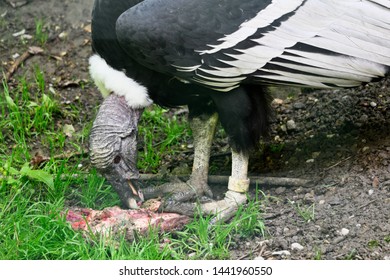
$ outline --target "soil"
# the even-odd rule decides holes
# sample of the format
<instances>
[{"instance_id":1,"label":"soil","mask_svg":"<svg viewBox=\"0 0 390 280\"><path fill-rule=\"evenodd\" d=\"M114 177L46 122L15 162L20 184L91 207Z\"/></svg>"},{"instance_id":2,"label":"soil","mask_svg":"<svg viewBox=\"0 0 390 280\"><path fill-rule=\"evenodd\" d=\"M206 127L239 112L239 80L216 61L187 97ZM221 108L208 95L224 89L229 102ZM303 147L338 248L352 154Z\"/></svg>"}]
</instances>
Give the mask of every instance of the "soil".
<instances>
[{"instance_id":1,"label":"soil","mask_svg":"<svg viewBox=\"0 0 390 280\"><path fill-rule=\"evenodd\" d=\"M275 111L270 138L264 141L261 150L252 155L250 165L250 175L299 178L310 179L310 185L297 187L273 186L260 186L260 194L264 200L261 211L265 220L266 236L247 240L238 240L231 253L232 259L383 259L390 259L390 79L352 90L328 90L316 91L285 88L272 90L275 97L273 104ZM77 123L67 118L58 121L63 124L72 122L76 130L82 129L84 121L91 121L102 98L90 81L88 74L88 58L91 54L90 39L90 16L93 0L34 0L26 1L0 0L0 55L2 71L6 73L16 59L17 54L22 55L29 47L37 43L26 35L35 35L35 20L44 18L44 29L49 35L42 54L32 56L17 69L13 76L30 75L36 65L40 66L62 104L78 102L84 106L83 119ZM217 139L211 164L215 174L229 174L229 156L219 151L226 150L226 139ZM166 170L178 169L177 161L172 160L164 163ZM8 2L18 2L22 5L14 8ZM10 86L17 86L11 77ZM24 30L24 35L15 34ZM256 195L253 187L251 195Z\"/></svg>"}]
</instances>

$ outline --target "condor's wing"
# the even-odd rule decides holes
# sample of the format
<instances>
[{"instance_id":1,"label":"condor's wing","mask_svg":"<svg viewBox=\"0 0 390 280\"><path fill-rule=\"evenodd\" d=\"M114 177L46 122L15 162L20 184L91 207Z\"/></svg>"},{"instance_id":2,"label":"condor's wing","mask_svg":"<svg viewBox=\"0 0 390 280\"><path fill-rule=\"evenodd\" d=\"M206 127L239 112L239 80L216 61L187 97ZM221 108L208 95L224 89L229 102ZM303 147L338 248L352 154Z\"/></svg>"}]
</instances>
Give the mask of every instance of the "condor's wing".
<instances>
[{"instance_id":1,"label":"condor's wing","mask_svg":"<svg viewBox=\"0 0 390 280\"><path fill-rule=\"evenodd\" d=\"M390 0L196 0L145 0L120 15L116 27L117 37L121 46L128 54L146 67L222 91L228 91L244 83L285 84L314 87L351 87L383 77L390 71Z\"/></svg>"}]
</instances>

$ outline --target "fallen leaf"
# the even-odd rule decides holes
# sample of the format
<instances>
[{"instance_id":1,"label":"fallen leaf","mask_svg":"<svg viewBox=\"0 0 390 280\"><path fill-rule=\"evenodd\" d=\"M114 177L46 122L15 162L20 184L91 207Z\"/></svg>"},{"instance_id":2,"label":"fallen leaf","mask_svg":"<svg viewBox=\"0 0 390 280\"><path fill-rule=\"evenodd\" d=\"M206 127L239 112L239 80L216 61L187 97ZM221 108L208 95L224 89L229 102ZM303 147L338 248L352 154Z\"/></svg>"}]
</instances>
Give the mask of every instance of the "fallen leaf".
<instances>
[{"instance_id":1,"label":"fallen leaf","mask_svg":"<svg viewBox=\"0 0 390 280\"><path fill-rule=\"evenodd\" d=\"M372 184L373 187L376 188L378 187L380 183L378 177L374 177Z\"/></svg>"},{"instance_id":2,"label":"fallen leaf","mask_svg":"<svg viewBox=\"0 0 390 280\"><path fill-rule=\"evenodd\" d=\"M73 125L71 125L65 124L63 127L63 132L67 137L71 138L75 132L75 127L74 129Z\"/></svg>"},{"instance_id":3,"label":"fallen leaf","mask_svg":"<svg viewBox=\"0 0 390 280\"><path fill-rule=\"evenodd\" d=\"M85 46L89 44L90 42L90 40L88 39L84 39L82 46Z\"/></svg>"},{"instance_id":4,"label":"fallen leaf","mask_svg":"<svg viewBox=\"0 0 390 280\"><path fill-rule=\"evenodd\" d=\"M36 46L32 46L28 48L28 51L29 53L34 55L37 54L43 53L45 51L41 48Z\"/></svg>"},{"instance_id":5,"label":"fallen leaf","mask_svg":"<svg viewBox=\"0 0 390 280\"><path fill-rule=\"evenodd\" d=\"M34 37L28 34L24 34L20 36L21 39L30 40Z\"/></svg>"},{"instance_id":6,"label":"fallen leaf","mask_svg":"<svg viewBox=\"0 0 390 280\"><path fill-rule=\"evenodd\" d=\"M12 36L14 37L18 37L25 34L26 30L24 29L23 29L18 32L13 33Z\"/></svg>"},{"instance_id":7,"label":"fallen leaf","mask_svg":"<svg viewBox=\"0 0 390 280\"><path fill-rule=\"evenodd\" d=\"M50 157L44 156L39 153L36 153L34 157L31 159L30 163L34 168L40 166L43 162L47 162L49 159L50 161Z\"/></svg>"},{"instance_id":8,"label":"fallen leaf","mask_svg":"<svg viewBox=\"0 0 390 280\"><path fill-rule=\"evenodd\" d=\"M59 56L54 55L50 55L50 57L58 61L62 61L63 59Z\"/></svg>"},{"instance_id":9,"label":"fallen leaf","mask_svg":"<svg viewBox=\"0 0 390 280\"><path fill-rule=\"evenodd\" d=\"M87 25L82 29L86 32L91 33L92 29L91 31L91 24L89 24Z\"/></svg>"}]
</instances>

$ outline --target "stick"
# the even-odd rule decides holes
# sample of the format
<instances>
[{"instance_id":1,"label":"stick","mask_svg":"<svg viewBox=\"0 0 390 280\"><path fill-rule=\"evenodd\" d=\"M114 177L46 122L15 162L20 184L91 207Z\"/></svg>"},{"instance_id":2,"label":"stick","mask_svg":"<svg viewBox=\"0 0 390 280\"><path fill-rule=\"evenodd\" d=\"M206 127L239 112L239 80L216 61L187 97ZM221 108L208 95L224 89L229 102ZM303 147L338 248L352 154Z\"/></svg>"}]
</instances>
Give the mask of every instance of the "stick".
<instances>
[{"instance_id":1,"label":"stick","mask_svg":"<svg viewBox=\"0 0 390 280\"><path fill-rule=\"evenodd\" d=\"M21 56L16 59L14 63L7 72L4 77L6 82L8 82L12 76L22 63L25 61L30 57L34 55L39 54L43 52L43 49L39 47L33 46L31 47L29 47L27 51L22 54Z\"/></svg>"},{"instance_id":2,"label":"stick","mask_svg":"<svg viewBox=\"0 0 390 280\"><path fill-rule=\"evenodd\" d=\"M327 171L335 167L336 167L346 161L350 159L351 158L353 157L351 156L349 157L348 157L342 160L331 166L324 169L324 171Z\"/></svg>"},{"instance_id":3,"label":"stick","mask_svg":"<svg viewBox=\"0 0 390 280\"><path fill-rule=\"evenodd\" d=\"M260 256L261 256L264 250L265 246L260 246L260 244L256 246L254 250L238 258L238 260L242 260L248 257L249 257L255 253L258 253L259 249L260 251L261 252L257 255Z\"/></svg>"},{"instance_id":4,"label":"stick","mask_svg":"<svg viewBox=\"0 0 390 280\"><path fill-rule=\"evenodd\" d=\"M30 162L33 166L37 167L49 161L50 161L51 158L59 160L60 159L67 159L78 156L87 156L88 154L88 152L68 152L56 155L55 155L51 157L45 156L43 156L38 153L32 158Z\"/></svg>"},{"instance_id":5,"label":"stick","mask_svg":"<svg viewBox=\"0 0 390 280\"><path fill-rule=\"evenodd\" d=\"M8 2L13 8L17 8L22 6L26 4L27 4L27 0L16 1L6 0L6 2Z\"/></svg>"},{"instance_id":6,"label":"stick","mask_svg":"<svg viewBox=\"0 0 390 280\"><path fill-rule=\"evenodd\" d=\"M360 206L353 210L354 211L359 210L368 206L373 203L377 201L377 199L373 199L375 200L372 200Z\"/></svg>"},{"instance_id":7,"label":"stick","mask_svg":"<svg viewBox=\"0 0 390 280\"><path fill-rule=\"evenodd\" d=\"M296 178L270 177L266 177L254 176L250 178L251 185L272 186L278 186L293 187L304 186L308 185L310 181L308 180ZM155 181L166 180L171 181L177 178L183 181L187 181L189 178L189 176L163 176L156 174L140 174L140 180L145 181ZM223 176L211 175L208 179L209 184L216 184L227 185L229 180L229 176Z\"/></svg>"}]
</instances>

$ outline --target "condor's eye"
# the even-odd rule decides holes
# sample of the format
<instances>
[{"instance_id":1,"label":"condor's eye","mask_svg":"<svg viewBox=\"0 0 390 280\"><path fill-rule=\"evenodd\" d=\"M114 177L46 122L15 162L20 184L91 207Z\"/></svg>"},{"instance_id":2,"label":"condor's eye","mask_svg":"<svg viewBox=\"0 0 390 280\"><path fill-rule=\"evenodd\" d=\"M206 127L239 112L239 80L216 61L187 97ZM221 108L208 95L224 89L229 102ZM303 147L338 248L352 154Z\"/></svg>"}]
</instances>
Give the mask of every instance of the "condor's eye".
<instances>
[{"instance_id":1,"label":"condor's eye","mask_svg":"<svg viewBox=\"0 0 390 280\"><path fill-rule=\"evenodd\" d=\"M121 159L122 158L118 155L116 156L115 157L113 161L113 163L117 164L120 163Z\"/></svg>"}]
</instances>

